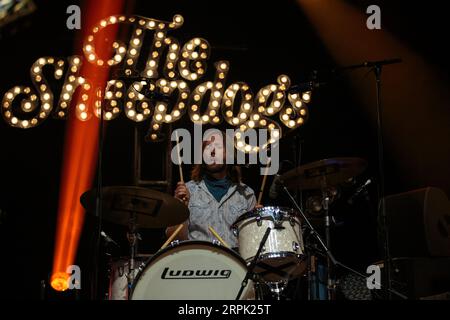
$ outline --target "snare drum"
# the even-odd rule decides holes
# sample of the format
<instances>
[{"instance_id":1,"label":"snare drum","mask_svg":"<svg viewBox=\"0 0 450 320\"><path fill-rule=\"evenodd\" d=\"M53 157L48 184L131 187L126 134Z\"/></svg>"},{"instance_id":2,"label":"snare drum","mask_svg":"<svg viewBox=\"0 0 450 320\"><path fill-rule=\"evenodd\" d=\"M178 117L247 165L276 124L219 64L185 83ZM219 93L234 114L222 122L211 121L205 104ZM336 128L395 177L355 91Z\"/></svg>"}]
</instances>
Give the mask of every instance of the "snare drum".
<instances>
[{"instance_id":1,"label":"snare drum","mask_svg":"<svg viewBox=\"0 0 450 320\"><path fill-rule=\"evenodd\" d=\"M289 208L277 207L263 207L244 214L239 217L232 226L232 230L238 238L239 248L240 255L249 263L252 261L258 250L261 241L268 227L272 229L262 250L257 265L254 270L264 282L274 282L292 279L301 276L306 270L303 240L300 221L294 210Z\"/></svg>"},{"instance_id":2,"label":"snare drum","mask_svg":"<svg viewBox=\"0 0 450 320\"><path fill-rule=\"evenodd\" d=\"M155 254L146 264L135 280L130 299L135 300L227 300L235 299L247 272L245 261L235 252L220 245L204 241L185 241L183 242L174 242L168 247ZM254 290L253 283L249 281L241 296L241 299L254 299Z\"/></svg>"}]
</instances>

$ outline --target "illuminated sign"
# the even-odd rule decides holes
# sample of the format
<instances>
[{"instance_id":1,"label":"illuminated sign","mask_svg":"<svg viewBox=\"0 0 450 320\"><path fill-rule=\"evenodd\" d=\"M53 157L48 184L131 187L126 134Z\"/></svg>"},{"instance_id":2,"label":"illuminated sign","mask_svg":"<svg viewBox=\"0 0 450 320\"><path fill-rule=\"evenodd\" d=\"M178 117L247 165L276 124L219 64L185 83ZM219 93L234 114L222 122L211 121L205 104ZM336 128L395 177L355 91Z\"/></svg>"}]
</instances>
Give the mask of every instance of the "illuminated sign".
<instances>
[{"instance_id":1,"label":"illuminated sign","mask_svg":"<svg viewBox=\"0 0 450 320\"><path fill-rule=\"evenodd\" d=\"M255 95L247 83L241 82L226 85L226 78L230 67L228 61L218 61L214 63L215 73L214 79L207 81L200 81L207 71L207 61L210 56L210 44L203 38L194 38L181 45L176 38L169 36L170 31L180 28L183 23L183 16L175 15L172 22L161 21L149 18L139 17L112 16L102 20L92 29L92 33L86 37L83 48L84 57L74 56L64 59L49 57L38 58L31 68L31 80L34 87L16 86L5 92L2 102L2 114L7 123L14 127L26 129L35 127L47 119L50 115L60 119L66 119L70 107L76 108L76 117L82 121L87 121L94 115L99 117L102 107L104 120L109 121L118 117L122 111L132 121L138 122L149 121L149 131L146 137L153 141L161 140L162 125L176 122L187 113L193 123L217 125L224 121L233 127L245 132L248 128L264 128L270 132L276 130L276 136L281 136L281 125L269 117L278 115L281 123L289 129L296 129L305 122L307 115L307 104L311 98L311 92L290 92L291 80L287 75L280 75L275 84L265 85ZM107 59L97 56L95 42L103 40L98 36L102 29L118 24L126 24L132 25L132 35L127 46L119 40L113 42L112 46L113 54ZM90 80L80 75L82 63L89 63L101 68L119 67L117 78L107 82L105 88L95 88ZM153 32L153 37L149 53L146 57L145 67L138 70L137 66L143 46L145 32ZM58 95L53 92L43 71L44 68L52 68L53 78L57 80L64 78L64 83ZM75 105L70 104L77 89L81 98Z\"/></svg>"}]
</instances>

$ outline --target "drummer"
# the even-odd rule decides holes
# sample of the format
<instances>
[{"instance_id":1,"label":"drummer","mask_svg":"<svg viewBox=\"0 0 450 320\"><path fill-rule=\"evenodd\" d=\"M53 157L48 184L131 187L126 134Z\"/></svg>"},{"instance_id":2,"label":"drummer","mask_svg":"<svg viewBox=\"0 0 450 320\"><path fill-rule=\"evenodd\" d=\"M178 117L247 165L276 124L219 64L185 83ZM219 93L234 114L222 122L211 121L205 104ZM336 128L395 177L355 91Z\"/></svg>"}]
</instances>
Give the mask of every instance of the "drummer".
<instances>
[{"instance_id":1,"label":"drummer","mask_svg":"<svg viewBox=\"0 0 450 320\"><path fill-rule=\"evenodd\" d=\"M233 248L237 247L237 239L229 227L236 221L239 216L254 209L256 202L254 191L242 182L240 168L237 166L226 164L225 135L217 131L207 136L202 145L203 155L210 157L207 162L211 164L202 163L194 165L191 175L191 179L188 183L178 182L173 196L184 202L190 212L190 218L184 222L183 227L175 239L180 240L199 240L212 241L216 239L209 230L209 226L213 228L228 245ZM170 236L178 226L166 229L166 235Z\"/></svg>"}]
</instances>

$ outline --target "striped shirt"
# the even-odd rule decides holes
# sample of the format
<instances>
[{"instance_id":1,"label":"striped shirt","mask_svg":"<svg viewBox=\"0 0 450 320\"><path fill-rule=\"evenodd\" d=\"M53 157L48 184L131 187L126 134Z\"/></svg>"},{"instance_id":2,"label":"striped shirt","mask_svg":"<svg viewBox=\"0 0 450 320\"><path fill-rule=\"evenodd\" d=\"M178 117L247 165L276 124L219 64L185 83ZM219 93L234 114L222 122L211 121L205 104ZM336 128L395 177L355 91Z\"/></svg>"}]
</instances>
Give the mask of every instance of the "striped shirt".
<instances>
[{"instance_id":1,"label":"striped shirt","mask_svg":"<svg viewBox=\"0 0 450 320\"><path fill-rule=\"evenodd\" d=\"M240 215L252 210L256 204L256 198L252 189L244 184L239 184L233 183L219 202L215 197L210 193L204 181L199 182L189 181L186 186L190 193L189 209L190 213L188 231L190 240L199 240L212 241L216 239L211 233L208 228L211 226L222 238L226 243L232 247L238 247L237 239L230 228Z\"/></svg>"}]
</instances>

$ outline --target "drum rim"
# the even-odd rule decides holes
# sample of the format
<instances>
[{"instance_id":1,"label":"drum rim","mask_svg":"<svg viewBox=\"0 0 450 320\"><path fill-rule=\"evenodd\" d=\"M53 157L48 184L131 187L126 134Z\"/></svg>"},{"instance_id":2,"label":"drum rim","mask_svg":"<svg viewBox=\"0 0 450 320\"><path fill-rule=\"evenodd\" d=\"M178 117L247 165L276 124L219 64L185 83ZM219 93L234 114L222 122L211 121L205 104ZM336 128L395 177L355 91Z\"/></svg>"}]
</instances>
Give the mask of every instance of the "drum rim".
<instances>
[{"instance_id":1,"label":"drum rim","mask_svg":"<svg viewBox=\"0 0 450 320\"><path fill-rule=\"evenodd\" d=\"M260 262L265 262L271 259L276 258L294 258L299 261L296 265L296 269L300 267L303 271L299 275L295 273L291 273L284 279L288 279L290 280L298 278L298 277L307 272L306 271L307 267L305 267L307 256L306 254L297 254L292 252L286 251L281 251L277 253L270 253L262 254L259 260L258 258L257 264ZM262 278L264 283L265 282L264 277L260 277ZM254 258L252 257L250 260Z\"/></svg>"},{"instance_id":2,"label":"drum rim","mask_svg":"<svg viewBox=\"0 0 450 320\"><path fill-rule=\"evenodd\" d=\"M276 258L288 258L293 257L297 259L301 262L303 261L306 255L304 254L300 254L289 251L280 251L276 252L271 252L263 254L261 254L259 259L257 263Z\"/></svg>"},{"instance_id":3,"label":"drum rim","mask_svg":"<svg viewBox=\"0 0 450 320\"><path fill-rule=\"evenodd\" d=\"M269 215L265 215L261 216L258 212L258 211L267 210L271 210L276 209L286 211L291 213L291 216L298 217L299 219L299 215L297 211L289 207L277 206L267 206L260 208L256 208L241 215L237 218L235 222L231 225L230 229L234 229L238 228L238 224L239 224L245 220L255 217L259 216L262 217L269 217Z\"/></svg>"},{"instance_id":4,"label":"drum rim","mask_svg":"<svg viewBox=\"0 0 450 320\"><path fill-rule=\"evenodd\" d=\"M121 255L121 256L110 256L107 263L111 264L116 262L123 261L130 261L130 256ZM153 254L136 254L135 258L144 262L153 257L155 255Z\"/></svg>"},{"instance_id":5,"label":"drum rim","mask_svg":"<svg viewBox=\"0 0 450 320\"><path fill-rule=\"evenodd\" d=\"M131 300L136 286L145 270L148 265L154 260L155 260L166 252L174 248L182 246L191 245L200 245L198 244L205 245L211 247L223 249L239 260L239 261L245 269L248 269L247 263L238 253L233 250L222 245L221 244L203 240L184 240L186 241L173 242L163 249L158 251L151 257L141 264L139 267L138 273L134 279L134 282L129 290L128 299Z\"/></svg>"}]
</instances>

